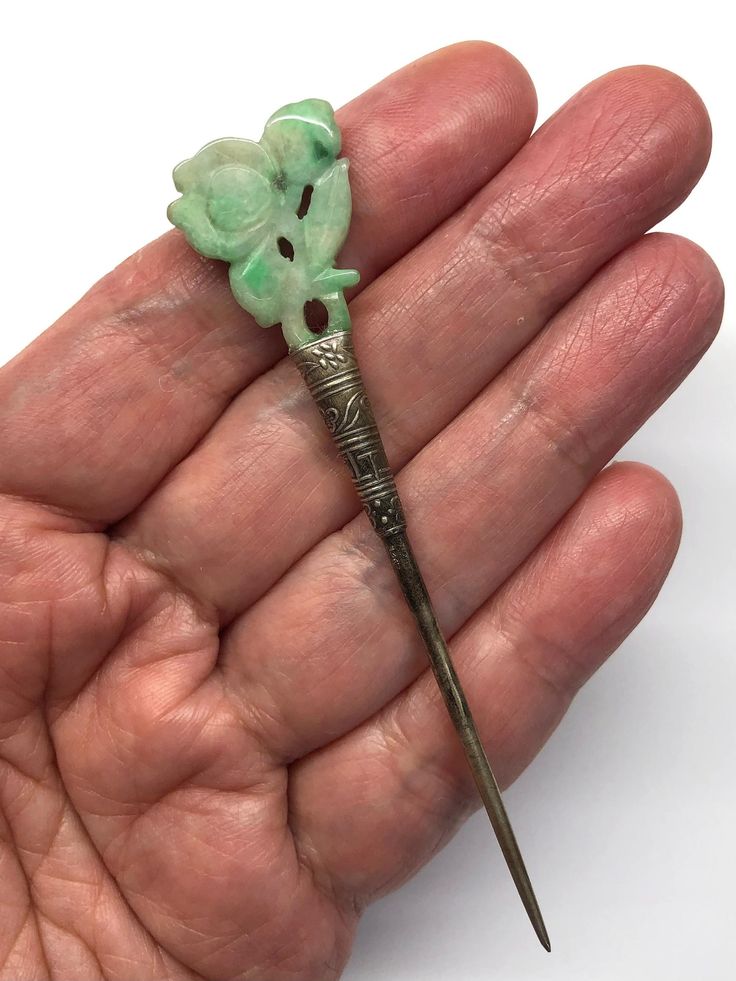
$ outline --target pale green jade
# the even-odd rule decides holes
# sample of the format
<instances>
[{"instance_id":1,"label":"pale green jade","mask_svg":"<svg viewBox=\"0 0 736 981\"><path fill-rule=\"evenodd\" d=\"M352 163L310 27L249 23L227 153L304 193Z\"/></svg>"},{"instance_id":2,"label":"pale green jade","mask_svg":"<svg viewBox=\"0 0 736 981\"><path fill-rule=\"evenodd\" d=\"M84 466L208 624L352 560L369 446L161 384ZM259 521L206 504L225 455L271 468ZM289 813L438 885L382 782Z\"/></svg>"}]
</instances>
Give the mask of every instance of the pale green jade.
<instances>
[{"instance_id":1,"label":"pale green jade","mask_svg":"<svg viewBox=\"0 0 736 981\"><path fill-rule=\"evenodd\" d=\"M183 195L169 206L168 218L183 231L192 247L204 256L228 262L230 283L234 297L264 327L280 324L290 349L296 349L322 336L351 329L344 289L359 282L358 271L334 268L335 257L346 237L352 213L347 159L337 159L342 141L332 108L326 101L312 99L284 106L269 118L259 143L237 138L216 139L174 169L174 184Z\"/></svg>"}]
</instances>

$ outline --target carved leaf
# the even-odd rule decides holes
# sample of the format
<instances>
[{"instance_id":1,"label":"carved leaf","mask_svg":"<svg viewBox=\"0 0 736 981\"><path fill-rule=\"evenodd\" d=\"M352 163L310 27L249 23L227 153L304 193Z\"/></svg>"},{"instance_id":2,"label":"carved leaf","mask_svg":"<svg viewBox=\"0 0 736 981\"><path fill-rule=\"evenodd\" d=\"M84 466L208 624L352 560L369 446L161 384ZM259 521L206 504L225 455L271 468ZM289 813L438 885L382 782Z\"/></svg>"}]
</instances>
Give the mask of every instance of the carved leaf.
<instances>
[{"instance_id":1,"label":"carved leaf","mask_svg":"<svg viewBox=\"0 0 736 981\"><path fill-rule=\"evenodd\" d=\"M311 266L321 270L332 265L335 257L345 238L350 224L351 200L348 176L348 161L340 158L330 168L315 184L309 209L303 220L305 240Z\"/></svg>"}]
</instances>

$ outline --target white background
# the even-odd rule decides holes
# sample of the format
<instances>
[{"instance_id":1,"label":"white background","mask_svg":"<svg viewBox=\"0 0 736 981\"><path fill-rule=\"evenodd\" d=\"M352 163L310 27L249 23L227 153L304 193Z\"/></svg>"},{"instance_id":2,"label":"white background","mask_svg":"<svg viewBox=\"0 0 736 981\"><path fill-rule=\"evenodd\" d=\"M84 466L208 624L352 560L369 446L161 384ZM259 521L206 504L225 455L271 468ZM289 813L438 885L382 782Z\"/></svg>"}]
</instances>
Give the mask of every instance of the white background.
<instances>
[{"instance_id":1,"label":"white background","mask_svg":"<svg viewBox=\"0 0 736 981\"><path fill-rule=\"evenodd\" d=\"M728 309L722 335L695 374L620 455L653 463L671 477L682 497L686 525L680 556L658 603L623 648L580 695L559 731L506 798L551 931L553 954L543 953L526 922L483 817L472 819L446 851L407 887L368 910L345 979L556 981L707 981L736 978L736 918L729 884L736 872L734 568L736 477L734 434L736 343ZM139 3L17 3L0 15L2 118L2 261L5 309L0 337L0 361L19 350L120 259L165 230L164 208L172 196L170 166L213 137L226 134L256 135L274 106L315 93L339 105L404 63L452 41L480 37L505 45L525 63L538 88L541 120L589 79L617 66L640 62L659 63L687 77L709 105L716 133L711 168L690 199L664 226L694 238L710 251L733 287L734 155L734 32L724 3L476 3L457 0L437 5L389 3Z\"/></svg>"}]
</instances>

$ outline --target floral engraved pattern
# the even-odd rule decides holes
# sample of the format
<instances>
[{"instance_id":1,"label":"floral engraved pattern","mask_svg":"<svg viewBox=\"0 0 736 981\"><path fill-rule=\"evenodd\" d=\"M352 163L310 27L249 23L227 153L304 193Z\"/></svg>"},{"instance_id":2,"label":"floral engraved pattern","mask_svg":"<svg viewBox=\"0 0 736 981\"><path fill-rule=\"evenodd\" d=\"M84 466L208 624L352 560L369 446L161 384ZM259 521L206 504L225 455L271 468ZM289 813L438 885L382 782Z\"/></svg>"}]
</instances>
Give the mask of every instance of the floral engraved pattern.
<instances>
[{"instance_id":1,"label":"floral engraved pattern","mask_svg":"<svg viewBox=\"0 0 736 981\"><path fill-rule=\"evenodd\" d=\"M298 363L300 371L306 380L314 373L330 369L336 371L342 368L356 366L355 358L351 348L345 345L343 336L322 341L308 346L309 359L300 359Z\"/></svg>"},{"instance_id":2,"label":"floral engraved pattern","mask_svg":"<svg viewBox=\"0 0 736 981\"><path fill-rule=\"evenodd\" d=\"M336 341L325 341L316 346L317 362L323 369L329 367L333 369L337 369L342 365L348 363L348 359L344 350L339 348Z\"/></svg>"}]
</instances>

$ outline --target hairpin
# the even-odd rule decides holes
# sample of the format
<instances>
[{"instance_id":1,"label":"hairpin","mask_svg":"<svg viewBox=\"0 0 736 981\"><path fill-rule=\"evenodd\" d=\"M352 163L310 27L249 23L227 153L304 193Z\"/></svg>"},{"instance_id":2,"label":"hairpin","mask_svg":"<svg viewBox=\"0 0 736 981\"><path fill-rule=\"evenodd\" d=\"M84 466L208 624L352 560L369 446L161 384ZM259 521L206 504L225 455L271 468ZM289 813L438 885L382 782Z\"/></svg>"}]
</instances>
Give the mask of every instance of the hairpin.
<instances>
[{"instance_id":1,"label":"hairpin","mask_svg":"<svg viewBox=\"0 0 736 981\"><path fill-rule=\"evenodd\" d=\"M280 324L292 359L300 372L345 463L373 528L383 541L406 600L418 624L436 680L464 750L477 787L525 909L543 946L550 951L548 934L495 779L469 709L409 541L403 509L360 372L353 347L350 318L343 290L359 282L358 271L334 268L335 258L347 235L352 211L347 159L339 157L342 139L330 104L312 99L284 106L270 117L259 142L233 138L216 140L174 169L174 183L181 196L168 207L169 220L183 231L192 247L202 255L229 263L229 282L236 300L263 328Z\"/></svg>"}]
</instances>

